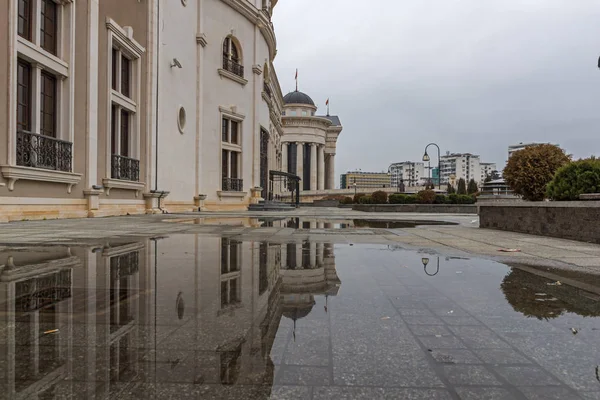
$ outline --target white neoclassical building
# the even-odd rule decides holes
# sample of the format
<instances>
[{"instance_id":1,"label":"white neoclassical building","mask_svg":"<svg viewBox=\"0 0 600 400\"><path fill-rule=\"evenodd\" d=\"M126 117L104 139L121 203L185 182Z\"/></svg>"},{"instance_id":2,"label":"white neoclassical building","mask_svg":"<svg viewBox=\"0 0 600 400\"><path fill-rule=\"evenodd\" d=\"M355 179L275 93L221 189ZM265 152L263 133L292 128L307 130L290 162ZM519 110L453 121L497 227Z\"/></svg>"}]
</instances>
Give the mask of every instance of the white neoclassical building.
<instances>
[{"instance_id":1,"label":"white neoclassical building","mask_svg":"<svg viewBox=\"0 0 600 400\"><path fill-rule=\"evenodd\" d=\"M271 17L278 0L5 0L6 6L0 8L0 92L7 94L0 99L0 222L29 219L85 217L179 211L243 209L283 189L269 184L271 171L287 171L301 175L304 190L334 187L334 165L336 141L341 129L338 117L314 115L317 110L311 98L296 91L284 99L273 64L278 49Z\"/></svg>"},{"instance_id":2,"label":"white neoclassical building","mask_svg":"<svg viewBox=\"0 0 600 400\"><path fill-rule=\"evenodd\" d=\"M301 191L315 191L335 188L335 159L337 140L342 128L339 117L328 115L316 115L317 109L313 100L305 93L296 90L284 96L284 107L282 119L283 125L282 148L282 165L285 172L293 173L301 178Z\"/></svg>"}]
</instances>

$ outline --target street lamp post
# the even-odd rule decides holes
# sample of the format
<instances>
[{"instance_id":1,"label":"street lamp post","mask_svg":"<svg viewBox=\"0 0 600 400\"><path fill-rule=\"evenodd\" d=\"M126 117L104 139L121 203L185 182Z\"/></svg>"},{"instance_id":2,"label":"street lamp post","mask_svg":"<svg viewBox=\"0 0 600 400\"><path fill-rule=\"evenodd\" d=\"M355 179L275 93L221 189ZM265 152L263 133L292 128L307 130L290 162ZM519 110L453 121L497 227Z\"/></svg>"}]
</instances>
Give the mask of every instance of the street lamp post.
<instances>
[{"instance_id":1,"label":"street lamp post","mask_svg":"<svg viewBox=\"0 0 600 400\"><path fill-rule=\"evenodd\" d=\"M441 152L439 146L435 143L430 143L425 147L425 151L422 159L425 163L426 162L430 161L430 157L427 152L428 147L433 145L437 148L438 152L438 186L441 191Z\"/></svg>"}]
</instances>

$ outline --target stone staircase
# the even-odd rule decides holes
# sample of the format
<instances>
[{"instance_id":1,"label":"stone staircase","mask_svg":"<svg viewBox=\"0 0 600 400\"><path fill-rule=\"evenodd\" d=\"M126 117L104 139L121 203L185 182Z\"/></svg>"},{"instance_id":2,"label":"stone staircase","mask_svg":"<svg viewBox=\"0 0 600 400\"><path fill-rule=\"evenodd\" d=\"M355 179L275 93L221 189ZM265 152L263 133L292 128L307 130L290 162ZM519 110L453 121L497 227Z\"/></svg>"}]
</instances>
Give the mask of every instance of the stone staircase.
<instances>
[{"instance_id":1,"label":"stone staircase","mask_svg":"<svg viewBox=\"0 0 600 400\"><path fill-rule=\"evenodd\" d=\"M295 206L292 204L275 201L261 201L257 204L250 204L248 210L251 211L290 211L295 210Z\"/></svg>"}]
</instances>

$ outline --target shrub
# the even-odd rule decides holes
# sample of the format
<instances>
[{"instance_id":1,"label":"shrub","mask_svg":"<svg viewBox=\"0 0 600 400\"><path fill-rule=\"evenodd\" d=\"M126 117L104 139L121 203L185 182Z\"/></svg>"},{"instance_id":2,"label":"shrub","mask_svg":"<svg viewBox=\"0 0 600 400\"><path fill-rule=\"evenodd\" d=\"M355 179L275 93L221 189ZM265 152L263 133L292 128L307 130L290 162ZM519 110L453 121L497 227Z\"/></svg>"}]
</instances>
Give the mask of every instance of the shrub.
<instances>
[{"instance_id":1,"label":"shrub","mask_svg":"<svg viewBox=\"0 0 600 400\"><path fill-rule=\"evenodd\" d=\"M439 194L436 194L435 197L433 204L445 204L449 203L449 200L447 196Z\"/></svg>"},{"instance_id":2,"label":"shrub","mask_svg":"<svg viewBox=\"0 0 600 400\"><path fill-rule=\"evenodd\" d=\"M344 198L340 200L340 204L346 204L344 205L353 204L353 202L354 202L352 197L344 196L346 197L342 197Z\"/></svg>"},{"instance_id":3,"label":"shrub","mask_svg":"<svg viewBox=\"0 0 600 400\"><path fill-rule=\"evenodd\" d=\"M476 202L476 198L472 195L457 195L457 204L473 204Z\"/></svg>"},{"instance_id":4,"label":"shrub","mask_svg":"<svg viewBox=\"0 0 600 400\"><path fill-rule=\"evenodd\" d=\"M512 188L515 193L522 196L524 200L535 201L542 201L545 197L547 186L552 180L556 171L561 167L570 162L570 156L557 146L548 144L541 144L527 147L514 153L509 159L503 174L507 184Z\"/></svg>"},{"instance_id":5,"label":"shrub","mask_svg":"<svg viewBox=\"0 0 600 400\"><path fill-rule=\"evenodd\" d=\"M363 193L358 193L354 195L353 200L354 204L361 204L360 202L360 198L364 197L367 195Z\"/></svg>"},{"instance_id":6,"label":"shrub","mask_svg":"<svg viewBox=\"0 0 600 400\"><path fill-rule=\"evenodd\" d=\"M457 189L456 193L460 195L467 195L466 182L463 178L460 178L457 184Z\"/></svg>"},{"instance_id":7,"label":"shrub","mask_svg":"<svg viewBox=\"0 0 600 400\"><path fill-rule=\"evenodd\" d=\"M447 189L446 189L448 194L452 194L456 193L456 192L453 186L449 183L447 185Z\"/></svg>"},{"instance_id":8,"label":"shrub","mask_svg":"<svg viewBox=\"0 0 600 400\"><path fill-rule=\"evenodd\" d=\"M389 196L388 200L390 204L412 204L416 203L416 196L412 195L402 194L393 194Z\"/></svg>"},{"instance_id":9,"label":"shrub","mask_svg":"<svg viewBox=\"0 0 600 400\"><path fill-rule=\"evenodd\" d=\"M477 192L478 192L478 186L474 179L471 179L468 184L467 190L467 194L473 194Z\"/></svg>"},{"instance_id":10,"label":"shrub","mask_svg":"<svg viewBox=\"0 0 600 400\"><path fill-rule=\"evenodd\" d=\"M434 202L436 195L434 191L432 190L422 190L424 191L419 191L416 196L417 198L417 202L420 204L431 204Z\"/></svg>"},{"instance_id":11,"label":"shrub","mask_svg":"<svg viewBox=\"0 0 600 400\"><path fill-rule=\"evenodd\" d=\"M364 195L359 198L359 204L372 204L374 203L372 197L370 196Z\"/></svg>"},{"instance_id":12,"label":"shrub","mask_svg":"<svg viewBox=\"0 0 600 400\"><path fill-rule=\"evenodd\" d=\"M376 191L371 195L372 201L373 199L374 204L386 204L388 201L388 196L386 192L382 191Z\"/></svg>"},{"instance_id":13,"label":"shrub","mask_svg":"<svg viewBox=\"0 0 600 400\"><path fill-rule=\"evenodd\" d=\"M449 204L459 204L458 201L459 195L455 193L453 193L448 195L448 200Z\"/></svg>"},{"instance_id":14,"label":"shrub","mask_svg":"<svg viewBox=\"0 0 600 400\"><path fill-rule=\"evenodd\" d=\"M565 201L566 200L578 200L580 194L589 193L600 193L600 159L593 158L579 160L568 164L558 169L553 179L549 184L547 188L547 196L553 200Z\"/></svg>"}]
</instances>

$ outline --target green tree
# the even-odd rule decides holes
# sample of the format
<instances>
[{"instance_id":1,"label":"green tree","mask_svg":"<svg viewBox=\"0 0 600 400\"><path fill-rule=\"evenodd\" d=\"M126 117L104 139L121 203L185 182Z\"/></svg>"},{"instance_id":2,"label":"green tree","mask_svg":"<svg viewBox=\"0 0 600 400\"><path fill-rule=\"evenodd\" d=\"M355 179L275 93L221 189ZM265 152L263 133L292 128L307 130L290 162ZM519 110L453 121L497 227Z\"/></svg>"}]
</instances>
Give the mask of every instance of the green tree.
<instances>
[{"instance_id":1,"label":"green tree","mask_svg":"<svg viewBox=\"0 0 600 400\"><path fill-rule=\"evenodd\" d=\"M568 164L560 168L555 174L553 179L547 187L547 194L550 199L559 201L574 200L578 200L581 194L600 192L600 159L593 158L579 160Z\"/></svg>"},{"instance_id":2,"label":"green tree","mask_svg":"<svg viewBox=\"0 0 600 400\"><path fill-rule=\"evenodd\" d=\"M552 180L557 170L571 161L571 156L567 155L562 149L557 146L549 144L542 144L527 147L514 153L509 159L503 173L506 182L516 194L521 195L525 200L532 201L541 201L545 198L547 186Z\"/></svg>"},{"instance_id":3,"label":"green tree","mask_svg":"<svg viewBox=\"0 0 600 400\"><path fill-rule=\"evenodd\" d=\"M447 192L450 196L450 194L455 194L456 192L456 191L453 186L449 183L447 185Z\"/></svg>"},{"instance_id":4,"label":"green tree","mask_svg":"<svg viewBox=\"0 0 600 400\"><path fill-rule=\"evenodd\" d=\"M478 186L474 179L471 179L469 182L467 189L467 194L472 194L476 193L479 189L478 190Z\"/></svg>"},{"instance_id":5,"label":"green tree","mask_svg":"<svg viewBox=\"0 0 600 400\"><path fill-rule=\"evenodd\" d=\"M467 194L466 181L462 178L460 178L457 185L457 194L462 195L463 195Z\"/></svg>"}]
</instances>

